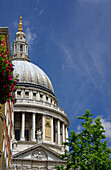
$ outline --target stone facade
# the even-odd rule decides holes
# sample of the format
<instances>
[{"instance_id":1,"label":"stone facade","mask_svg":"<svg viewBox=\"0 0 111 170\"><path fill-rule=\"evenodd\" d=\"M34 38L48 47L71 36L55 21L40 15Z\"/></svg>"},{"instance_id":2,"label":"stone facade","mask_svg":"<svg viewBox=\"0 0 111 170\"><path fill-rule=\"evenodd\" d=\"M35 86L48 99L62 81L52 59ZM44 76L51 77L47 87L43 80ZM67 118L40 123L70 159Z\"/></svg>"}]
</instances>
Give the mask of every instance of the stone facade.
<instances>
[{"instance_id":1,"label":"stone facade","mask_svg":"<svg viewBox=\"0 0 111 170\"><path fill-rule=\"evenodd\" d=\"M66 165L66 162L61 159L60 154L64 153L65 149L69 149L64 147L61 142L65 142L68 136L68 132L69 120L66 114L63 109L58 106L58 101L54 93L53 87L51 82L47 75L40 68L33 64L29 61L28 52L28 44L25 40L25 34L23 33L22 26L21 17L20 19L19 28L14 41L13 46L13 54L12 61L15 67L14 72L14 76L19 75L19 79L18 88L15 94L16 98L17 96L17 101L14 106L14 112L12 116L13 120L13 140L12 144L13 148L12 153L12 162L11 169L15 170L18 169L35 169L33 170L40 169L55 169L55 166L62 164ZM20 26L21 23L21 28Z\"/></svg>"}]
</instances>

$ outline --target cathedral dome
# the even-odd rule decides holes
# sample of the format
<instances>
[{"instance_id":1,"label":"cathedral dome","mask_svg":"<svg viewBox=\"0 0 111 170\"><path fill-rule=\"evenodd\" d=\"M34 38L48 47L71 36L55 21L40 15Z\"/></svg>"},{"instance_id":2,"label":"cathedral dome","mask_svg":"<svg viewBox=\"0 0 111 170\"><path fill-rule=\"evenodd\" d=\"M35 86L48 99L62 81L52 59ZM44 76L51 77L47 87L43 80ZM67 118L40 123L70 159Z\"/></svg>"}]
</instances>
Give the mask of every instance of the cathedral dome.
<instances>
[{"instance_id":1,"label":"cathedral dome","mask_svg":"<svg viewBox=\"0 0 111 170\"><path fill-rule=\"evenodd\" d=\"M29 83L30 87L31 87L31 86L45 90L53 94L54 94L54 92L52 84L50 80L46 74L45 74L43 70L42 70L37 66L30 62L21 60L13 60L12 62L14 65L14 72L13 72L15 79L17 74L18 75L19 73L19 84L28 85Z\"/></svg>"}]
</instances>

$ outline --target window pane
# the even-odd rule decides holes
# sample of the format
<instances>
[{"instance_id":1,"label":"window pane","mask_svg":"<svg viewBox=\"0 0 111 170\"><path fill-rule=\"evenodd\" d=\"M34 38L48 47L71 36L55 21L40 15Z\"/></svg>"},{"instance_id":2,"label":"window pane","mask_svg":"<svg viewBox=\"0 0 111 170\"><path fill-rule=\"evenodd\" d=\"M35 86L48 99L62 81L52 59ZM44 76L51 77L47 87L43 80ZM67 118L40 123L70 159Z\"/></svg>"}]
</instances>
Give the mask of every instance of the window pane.
<instances>
[{"instance_id":1,"label":"window pane","mask_svg":"<svg viewBox=\"0 0 111 170\"><path fill-rule=\"evenodd\" d=\"M25 130L25 141L29 141L29 130Z\"/></svg>"},{"instance_id":2,"label":"window pane","mask_svg":"<svg viewBox=\"0 0 111 170\"><path fill-rule=\"evenodd\" d=\"M20 45L20 51L23 51L23 45Z\"/></svg>"},{"instance_id":3,"label":"window pane","mask_svg":"<svg viewBox=\"0 0 111 170\"><path fill-rule=\"evenodd\" d=\"M20 130L15 130L15 138L16 140L20 140Z\"/></svg>"}]
</instances>

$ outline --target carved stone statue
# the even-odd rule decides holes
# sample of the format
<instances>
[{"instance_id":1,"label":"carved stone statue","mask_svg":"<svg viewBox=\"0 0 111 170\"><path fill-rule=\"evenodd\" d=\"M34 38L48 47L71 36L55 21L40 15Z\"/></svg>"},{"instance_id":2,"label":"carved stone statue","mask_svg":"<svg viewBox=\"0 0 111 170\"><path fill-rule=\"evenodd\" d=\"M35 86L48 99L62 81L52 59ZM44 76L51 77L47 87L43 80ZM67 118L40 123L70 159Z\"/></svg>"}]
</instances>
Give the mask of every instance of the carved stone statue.
<instances>
[{"instance_id":1,"label":"carved stone statue","mask_svg":"<svg viewBox=\"0 0 111 170\"><path fill-rule=\"evenodd\" d=\"M63 145L61 145L61 151L64 152L65 152L65 146Z\"/></svg>"},{"instance_id":2,"label":"carved stone statue","mask_svg":"<svg viewBox=\"0 0 111 170\"><path fill-rule=\"evenodd\" d=\"M15 149L16 149L17 145L17 143L16 139L12 141L12 148Z\"/></svg>"},{"instance_id":3,"label":"carved stone statue","mask_svg":"<svg viewBox=\"0 0 111 170\"><path fill-rule=\"evenodd\" d=\"M41 142L42 140L42 132L39 130L41 129L39 129L36 134L37 134L37 142Z\"/></svg>"},{"instance_id":4,"label":"carved stone statue","mask_svg":"<svg viewBox=\"0 0 111 170\"><path fill-rule=\"evenodd\" d=\"M42 150L37 150L33 152L32 155L32 159L43 160L47 160L47 154Z\"/></svg>"}]
</instances>

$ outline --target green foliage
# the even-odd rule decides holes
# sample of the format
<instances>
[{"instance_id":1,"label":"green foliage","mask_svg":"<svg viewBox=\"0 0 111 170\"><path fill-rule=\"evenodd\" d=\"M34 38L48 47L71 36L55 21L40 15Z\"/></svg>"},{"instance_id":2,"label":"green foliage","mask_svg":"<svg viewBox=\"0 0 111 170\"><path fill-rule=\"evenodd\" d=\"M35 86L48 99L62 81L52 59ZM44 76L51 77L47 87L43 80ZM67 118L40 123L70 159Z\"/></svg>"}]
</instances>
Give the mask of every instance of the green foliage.
<instances>
[{"instance_id":1,"label":"green foliage","mask_svg":"<svg viewBox=\"0 0 111 170\"><path fill-rule=\"evenodd\" d=\"M76 134L75 131L71 131L67 142L64 143L65 146L69 146L69 154L66 150L65 153L66 154L61 155L63 159L64 159L67 161L67 165L66 169L62 164L61 168L60 166L55 167L59 170L66 170L70 169L75 170L73 169L88 170L111 170L111 159L110 155L111 151L107 146L107 141L105 140L106 136L104 134L105 131L103 126L102 125L99 117L96 119L94 125L93 123L93 119L89 116L92 116L88 110L86 110L84 115L81 116L76 118L84 120L83 121L81 124L83 128L83 129L80 133Z\"/></svg>"}]
</instances>

